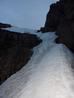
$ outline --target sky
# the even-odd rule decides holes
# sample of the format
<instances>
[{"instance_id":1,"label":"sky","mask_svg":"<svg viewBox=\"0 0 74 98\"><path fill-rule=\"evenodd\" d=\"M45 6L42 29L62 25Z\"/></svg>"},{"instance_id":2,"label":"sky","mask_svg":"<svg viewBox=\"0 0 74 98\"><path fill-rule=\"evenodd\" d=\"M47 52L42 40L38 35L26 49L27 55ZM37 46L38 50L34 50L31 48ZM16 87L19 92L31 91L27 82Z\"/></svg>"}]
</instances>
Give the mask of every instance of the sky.
<instances>
[{"instance_id":1,"label":"sky","mask_svg":"<svg viewBox=\"0 0 74 98\"><path fill-rule=\"evenodd\" d=\"M48 12L50 4L57 1L58 0L0 0L0 22L7 23L9 23L16 26L24 28L37 29L38 29L43 26L44 26L45 21L47 12Z\"/></svg>"}]
</instances>

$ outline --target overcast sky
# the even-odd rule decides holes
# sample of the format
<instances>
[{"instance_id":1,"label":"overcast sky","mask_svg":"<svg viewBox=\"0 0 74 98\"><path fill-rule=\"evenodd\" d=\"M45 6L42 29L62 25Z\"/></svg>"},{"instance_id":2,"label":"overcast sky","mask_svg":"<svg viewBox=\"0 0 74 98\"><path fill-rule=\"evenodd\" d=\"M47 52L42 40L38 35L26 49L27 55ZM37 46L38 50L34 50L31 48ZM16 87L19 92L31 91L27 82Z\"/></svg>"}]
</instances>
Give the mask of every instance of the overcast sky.
<instances>
[{"instance_id":1,"label":"overcast sky","mask_svg":"<svg viewBox=\"0 0 74 98\"><path fill-rule=\"evenodd\" d=\"M0 0L0 22L7 23L11 23L13 25L18 26L24 28L22 27L27 28L38 29L40 27L44 25L45 21L46 15L49 9L49 5L53 2L55 2L58 0Z\"/></svg>"}]
</instances>

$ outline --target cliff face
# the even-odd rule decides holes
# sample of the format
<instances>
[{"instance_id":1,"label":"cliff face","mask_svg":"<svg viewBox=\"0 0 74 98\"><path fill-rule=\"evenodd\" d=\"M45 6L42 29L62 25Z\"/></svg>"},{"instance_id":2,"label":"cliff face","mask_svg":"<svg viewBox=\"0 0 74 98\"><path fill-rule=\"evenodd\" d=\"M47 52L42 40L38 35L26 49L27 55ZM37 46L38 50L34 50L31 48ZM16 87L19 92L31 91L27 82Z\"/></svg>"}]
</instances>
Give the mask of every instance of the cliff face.
<instances>
[{"instance_id":1,"label":"cliff face","mask_svg":"<svg viewBox=\"0 0 74 98\"><path fill-rule=\"evenodd\" d=\"M40 44L41 40L35 35L33 34L29 34L25 32L26 33L17 32L9 31L2 28L6 28L11 26L7 24L2 24L1 22L0 29L0 84L2 83L9 77L13 74L15 73L23 67L28 61L32 55L33 53L32 49L39 44Z\"/></svg>"},{"instance_id":2,"label":"cliff face","mask_svg":"<svg viewBox=\"0 0 74 98\"><path fill-rule=\"evenodd\" d=\"M51 5L48 13L47 13L45 25L42 29L41 27L41 31L43 32L50 32L55 31L58 36L58 38L56 40L57 43L64 43L70 50L74 52L74 0L61 0Z\"/></svg>"}]
</instances>

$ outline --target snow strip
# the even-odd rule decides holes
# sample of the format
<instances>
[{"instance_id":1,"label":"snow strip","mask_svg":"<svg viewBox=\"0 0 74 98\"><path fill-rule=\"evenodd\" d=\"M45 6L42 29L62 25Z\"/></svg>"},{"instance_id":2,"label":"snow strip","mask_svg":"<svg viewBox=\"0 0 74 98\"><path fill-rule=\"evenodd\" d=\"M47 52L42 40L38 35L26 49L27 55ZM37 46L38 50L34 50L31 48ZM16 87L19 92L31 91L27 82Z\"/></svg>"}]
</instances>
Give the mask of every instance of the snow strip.
<instances>
[{"instance_id":1,"label":"snow strip","mask_svg":"<svg viewBox=\"0 0 74 98\"><path fill-rule=\"evenodd\" d=\"M72 54L64 45L60 44L56 44L55 45L54 40L56 37L54 33L44 33L46 34L39 33L38 36L40 36L41 39L43 39L43 41L40 45L35 48L34 49L34 53L31 59L28 63L28 64L15 74L13 75L3 83L0 87L0 98L74 98L74 80L72 71L71 67L73 63L73 56Z\"/></svg>"}]
</instances>

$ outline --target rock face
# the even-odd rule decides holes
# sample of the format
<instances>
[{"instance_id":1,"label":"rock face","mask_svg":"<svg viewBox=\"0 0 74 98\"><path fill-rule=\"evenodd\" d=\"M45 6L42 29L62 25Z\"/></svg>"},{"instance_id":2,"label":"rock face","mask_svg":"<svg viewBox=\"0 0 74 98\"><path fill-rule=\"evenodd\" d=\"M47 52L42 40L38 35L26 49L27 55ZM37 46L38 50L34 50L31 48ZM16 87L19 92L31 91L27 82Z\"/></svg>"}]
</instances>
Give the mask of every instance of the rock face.
<instances>
[{"instance_id":1,"label":"rock face","mask_svg":"<svg viewBox=\"0 0 74 98\"><path fill-rule=\"evenodd\" d=\"M54 3L50 6L49 12L47 13L45 25L44 27L39 30L43 32L43 33L46 32L52 32L53 31L57 33L55 34L59 36L58 37L55 41L58 43L64 43L73 53L74 51L74 0L59 0L58 2Z\"/></svg>"},{"instance_id":2,"label":"rock face","mask_svg":"<svg viewBox=\"0 0 74 98\"><path fill-rule=\"evenodd\" d=\"M2 83L9 77L13 74L15 73L25 65L28 61L32 55L33 53L32 48L38 45L39 43L40 45L41 39L39 39L36 35L32 34L25 33L15 32L10 31L6 30L0 29L0 84Z\"/></svg>"}]
</instances>

